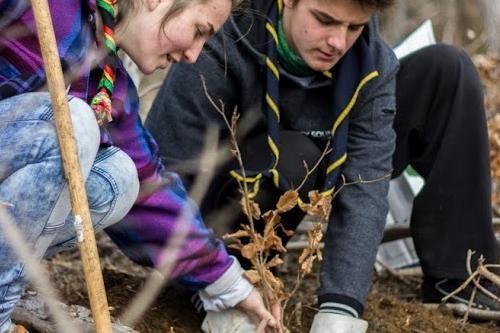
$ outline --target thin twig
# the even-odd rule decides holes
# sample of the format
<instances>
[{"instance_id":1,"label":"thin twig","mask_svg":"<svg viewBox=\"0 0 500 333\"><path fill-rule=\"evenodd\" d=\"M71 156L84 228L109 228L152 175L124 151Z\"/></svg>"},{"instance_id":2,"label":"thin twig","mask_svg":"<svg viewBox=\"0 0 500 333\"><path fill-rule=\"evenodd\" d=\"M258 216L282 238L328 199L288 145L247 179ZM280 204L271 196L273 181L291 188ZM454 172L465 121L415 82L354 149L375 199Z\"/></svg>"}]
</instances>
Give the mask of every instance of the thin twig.
<instances>
[{"instance_id":1,"label":"thin twig","mask_svg":"<svg viewBox=\"0 0 500 333\"><path fill-rule=\"evenodd\" d=\"M319 166L323 160L331 151L331 150L329 146L330 144L329 140L326 145L324 150L323 150L321 155L315 164L312 169L309 170L307 164L304 160L304 166L306 170L306 174L301 183L295 190L298 192L304 185L306 182L308 178Z\"/></svg>"},{"instance_id":2,"label":"thin twig","mask_svg":"<svg viewBox=\"0 0 500 333\"><path fill-rule=\"evenodd\" d=\"M9 215L4 208L0 205L0 229L3 235L19 258L23 263L29 278L37 290L42 296L45 301L57 324L56 326L59 332L81 332L80 328L75 326L65 313L58 307L57 293L48 280L46 271L38 261L33 251L29 248L20 231L14 223Z\"/></svg>"},{"instance_id":3,"label":"thin twig","mask_svg":"<svg viewBox=\"0 0 500 333\"><path fill-rule=\"evenodd\" d=\"M378 182L384 179L390 178L393 172L389 172L381 177L369 180L363 180L361 176L362 175L358 175L358 179L357 181L347 182L345 175L343 174L340 175L342 182L341 186L334 192L333 197L337 197L336 196L344 187L359 184L368 184Z\"/></svg>"},{"instance_id":4,"label":"thin twig","mask_svg":"<svg viewBox=\"0 0 500 333\"><path fill-rule=\"evenodd\" d=\"M407 285L411 285L412 286L419 280L421 280L418 278L412 278L412 276L406 276L401 274L396 270L392 268L379 259L376 259L376 263L378 264L390 275L394 277Z\"/></svg>"},{"instance_id":5,"label":"thin twig","mask_svg":"<svg viewBox=\"0 0 500 333\"><path fill-rule=\"evenodd\" d=\"M237 121L239 117L236 106L234 110L230 123L225 113L223 101L219 99L220 108L215 102L209 93L204 76L200 75L204 91L207 98L211 104L222 117L229 131L233 148L233 154L237 160L243 179L246 179L246 172L244 166L240 149L237 143L236 128L237 130ZM267 258L263 251L259 251L258 255L258 259L254 265L260 276L264 289L263 296L265 304L270 308L271 304L269 297L269 291L273 290L266 278L266 274L264 273L265 265ZM254 242L258 241L254 223L252 211L250 203L248 186L246 181L242 182L238 181L238 185L243 194L245 208L248 214L245 214L251 230L251 235Z\"/></svg>"},{"instance_id":6,"label":"thin twig","mask_svg":"<svg viewBox=\"0 0 500 333\"><path fill-rule=\"evenodd\" d=\"M453 292L442 298L442 302L446 302L448 300L452 297L459 293L460 291L464 290L473 279L476 278L479 273L476 271L455 290Z\"/></svg>"},{"instance_id":7,"label":"thin twig","mask_svg":"<svg viewBox=\"0 0 500 333\"><path fill-rule=\"evenodd\" d=\"M472 308L473 303L477 293L477 285L473 290L470 298L467 305L467 310L464 315L462 321L462 330L466 329L465 328L465 326L468 321L469 315ZM480 276L477 281L479 282L480 278Z\"/></svg>"},{"instance_id":8,"label":"thin twig","mask_svg":"<svg viewBox=\"0 0 500 333\"><path fill-rule=\"evenodd\" d=\"M497 285L498 286L500 287L500 277L497 275L488 270L487 267L499 267L499 265L480 265L478 268L478 270L481 275Z\"/></svg>"},{"instance_id":9,"label":"thin twig","mask_svg":"<svg viewBox=\"0 0 500 333\"><path fill-rule=\"evenodd\" d=\"M450 294L443 298L442 301L445 302L450 298L466 288L472 281L476 288L480 290L486 295L496 301L500 301L500 298L488 290L479 283L480 277L485 277L491 281L495 283L500 278L489 271L483 264L485 258L481 257L478 261L479 261L478 269L472 273L471 263L472 255L476 252L469 250L467 254L466 265L467 270L470 275L468 279L462 283L459 287ZM475 296L475 293L472 294Z\"/></svg>"},{"instance_id":10,"label":"thin twig","mask_svg":"<svg viewBox=\"0 0 500 333\"><path fill-rule=\"evenodd\" d=\"M157 268L157 271L152 272L149 276L142 291L137 295L121 316L121 321L128 326L133 327L152 303L166 282L177 260L178 254L182 248L189 231L189 227L188 222L193 219L192 212L197 209L192 202L188 201L181 211L175 231L163 249L160 255L162 259ZM217 139L214 131L208 130L206 142L202 156L200 166L200 172L188 196L196 203L200 203L204 196L213 177L213 172L216 159L215 153L216 149Z\"/></svg>"}]
</instances>

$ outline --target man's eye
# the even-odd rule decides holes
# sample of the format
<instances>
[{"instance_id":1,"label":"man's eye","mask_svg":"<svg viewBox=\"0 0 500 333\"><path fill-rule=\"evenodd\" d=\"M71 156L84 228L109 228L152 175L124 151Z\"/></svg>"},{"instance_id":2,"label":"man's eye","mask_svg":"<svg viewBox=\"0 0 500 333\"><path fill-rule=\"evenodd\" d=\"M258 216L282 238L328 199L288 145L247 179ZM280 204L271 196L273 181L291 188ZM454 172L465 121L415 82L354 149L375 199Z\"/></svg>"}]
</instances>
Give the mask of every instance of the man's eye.
<instances>
[{"instance_id":1,"label":"man's eye","mask_svg":"<svg viewBox=\"0 0 500 333\"><path fill-rule=\"evenodd\" d=\"M326 18L323 17L318 15L314 15L316 19L320 24L324 25L328 25L332 24L332 21L330 19Z\"/></svg>"},{"instance_id":2,"label":"man's eye","mask_svg":"<svg viewBox=\"0 0 500 333\"><path fill-rule=\"evenodd\" d=\"M332 23L331 20L326 19L318 17L317 18L318 22L323 25L330 25Z\"/></svg>"},{"instance_id":3,"label":"man's eye","mask_svg":"<svg viewBox=\"0 0 500 333\"><path fill-rule=\"evenodd\" d=\"M364 25L360 25L362 26L349 26L349 30L355 32L357 32L361 30L366 26Z\"/></svg>"}]
</instances>

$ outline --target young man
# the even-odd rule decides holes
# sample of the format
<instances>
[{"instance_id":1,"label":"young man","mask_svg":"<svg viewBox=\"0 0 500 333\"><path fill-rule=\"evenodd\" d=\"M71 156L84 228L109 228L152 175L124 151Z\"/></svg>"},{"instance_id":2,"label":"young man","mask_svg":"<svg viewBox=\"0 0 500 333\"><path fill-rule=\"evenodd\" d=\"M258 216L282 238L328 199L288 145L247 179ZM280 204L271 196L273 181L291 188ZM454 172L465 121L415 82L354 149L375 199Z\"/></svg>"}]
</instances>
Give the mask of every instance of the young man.
<instances>
[{"instance_id":1,"label":"young man","mask_svg":"<svg viewBox=\"0 0 500 333\"><path fill-rule=\"evenodd\" d=\"M241 146L247 171L250 175L262 175L256 200L265 209L275 204L277 196L288 187L298 185L304 176L303 160L311 166L316 162L328 141L332 150L315 173L308 178L301 195L312 189L328 191L341 184L340 174L355 184L344 187L336 196L326 235L318 298L320 311L315 318L311 332L365 332L368 323L360 319L371 283L374 260L383 232L387 210L388 175L397 176L410 164L425 178L426 185L415 200L412 218L412 233L425 275L422 291L423 302L437 302L467 277L465 262L468 248L485 256L488 262L496 262L496 245L491 223L489 154L482 93L477 74L472 63L464 53L448 46L439 45L423 49L398 62L390 48L382 41L377 29L376 12L391 5L391 0L254 0L244 14L233 15L219 35L208 43L205 52L194 66L179 65L171 70L152 108L146 123L159 143L161 155L172 169L177 163L199 157L205 131L210 124L218 126L224 138L228 134L222 119L207 100L200 77L202 73L211 97L224 101L227 116L238 106L241 125L255 124L242 137ZM206 216L235 201L236 186L228 171L238 168L232 161L222 166L202 207ZM290 227L296 226L304 214L298 209L283 218ZM476 299L476 305L499 310L499 306L482 295ZM359 183L358 179L378 181Z\"/></svg>"}]
</instances>

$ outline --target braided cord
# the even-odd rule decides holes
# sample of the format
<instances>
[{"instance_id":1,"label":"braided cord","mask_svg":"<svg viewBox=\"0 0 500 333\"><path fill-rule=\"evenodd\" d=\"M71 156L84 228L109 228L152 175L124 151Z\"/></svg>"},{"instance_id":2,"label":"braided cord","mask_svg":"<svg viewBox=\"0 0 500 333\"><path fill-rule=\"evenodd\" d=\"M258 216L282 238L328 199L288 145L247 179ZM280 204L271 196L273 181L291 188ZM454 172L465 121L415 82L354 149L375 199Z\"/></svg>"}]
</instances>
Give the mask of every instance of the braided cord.
<instances>
[{"instance_id":1,"label":"braided cord","mask_svg":"<svg viewBox=\"0 0 500 333\"><path fill-rule=\"evenodd\" d=\"M103 37L103 44L106 51L106 56L104 57L103 74L98 85L98 92L92 100L91 106L97 116L98 122L101 126L105 121L109 122L113 120L111 114L112 110L111 97L113 93L115 81L116 67L117 51L114 32L116 17L116 12L114 7L116 4L116 0L97 0L96 5L102 19Z\"/></svg>"}]
</instances>

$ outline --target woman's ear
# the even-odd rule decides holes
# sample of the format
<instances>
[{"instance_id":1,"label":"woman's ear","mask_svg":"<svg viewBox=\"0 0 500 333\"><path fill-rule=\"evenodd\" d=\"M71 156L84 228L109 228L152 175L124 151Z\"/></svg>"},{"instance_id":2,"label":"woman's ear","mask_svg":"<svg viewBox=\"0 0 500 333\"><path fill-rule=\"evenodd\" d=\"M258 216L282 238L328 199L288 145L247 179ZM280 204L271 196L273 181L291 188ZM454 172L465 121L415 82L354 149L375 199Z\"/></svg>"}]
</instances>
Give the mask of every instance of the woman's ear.
<instances>
[{"instance_id":1,"label":"woman's ear","mask_svg":"<svg viewBox=\"0 0 500 333\"><path fill-rule=\"evenodd\" d=\"M295 3L299 0L283 0L283 3L284 7L292 8L297 4Z\"/></svg>"},{"instance_id":2,"label":"woman's ear","mask_svg":"<svg viewBox=\"0 0 500 333\"><path fill-rule=\"evenodd\" d=\"M162 0L145 0L148 11L153 11L158 5Z\"/></svg>"}]
</instances>

